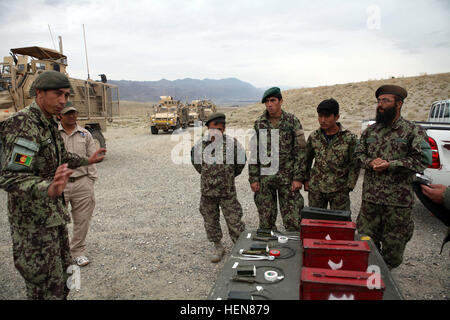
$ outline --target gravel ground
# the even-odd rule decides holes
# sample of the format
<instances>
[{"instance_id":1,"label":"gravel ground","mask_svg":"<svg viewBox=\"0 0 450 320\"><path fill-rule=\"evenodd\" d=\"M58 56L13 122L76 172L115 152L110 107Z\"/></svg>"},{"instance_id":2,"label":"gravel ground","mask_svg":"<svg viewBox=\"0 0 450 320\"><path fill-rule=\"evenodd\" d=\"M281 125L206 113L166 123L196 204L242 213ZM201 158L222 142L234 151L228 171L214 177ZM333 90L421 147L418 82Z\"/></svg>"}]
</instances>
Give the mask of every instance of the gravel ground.
<instances>
[{"instance_id":1,"label":"gravel ground","mask_svg":"<svg viewBox=\"0 0 450 320\"><path fill-rule=\"evenodd\" d=\"M207 241L201 216L198 210L200 196L199 189L199 176L190 164L175 165L171 160L171 150L179 141L172 141L172 134L151 135L144 122L133 121L117 121L105 133L108 148L107 159L98 165L99 179L96 185L96 209L92 220L87 242L87 254L92 263L81 269L81 290L70 292L69 299L206 299L226 259L217 264L210 263L207 255L211 247ZM427 212L421 203L417 201L413 214L416 228L412 239L406 249L404 263L393 271L393 276L406 299L450 299L449 260L449 244L444 250L443 255L439 255L440 245L446 231L445 227ZM26 299L24 281L13 266L10 232L7 219L6 192L0 191L0 285L0 299ZM249 186L247 167L236 181L238 196L244 211L244 221L248 229L257 229L258 217ZM361 176L355 190L351 195L353 218L354 222L359 211L362 180ZM223 241L229 256L232 246L222 217ZM282 230L281 220L278 216L277 225Z\"/></svg>"}]
</instances>

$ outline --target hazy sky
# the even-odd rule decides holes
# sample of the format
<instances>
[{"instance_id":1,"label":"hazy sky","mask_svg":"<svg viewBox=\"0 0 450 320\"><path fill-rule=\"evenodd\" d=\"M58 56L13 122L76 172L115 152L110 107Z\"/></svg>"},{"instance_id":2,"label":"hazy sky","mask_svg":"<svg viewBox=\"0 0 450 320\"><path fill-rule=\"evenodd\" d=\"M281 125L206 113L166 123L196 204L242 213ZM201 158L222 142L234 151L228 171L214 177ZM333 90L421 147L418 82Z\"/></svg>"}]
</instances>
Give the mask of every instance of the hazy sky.
<instances>
[{"instance_id":1,"label":"hazy sky","mask_svg":"<svg viewBox=\"0 0 450 320\"><path fill-rule=\"evenodd\" d=\"M348 0L344 1L260 0L171 0L128 0L69 1L49 0L0 0L0 56L9 55L9 49L36 45L54 49L49 30L49 24L57 49L59 34L63 39L64 54L68 56L69 72L72 77L87 78L82 27L85 23L89 64L91 78L97 79L98 74L105 73L111 80L147 80L195 78L200 79L208 78L215 79L235 77L259 87L277 85L298 87L361 81L397 76L411 76L423 73L450 72L450 0L423 1L411 0L406 1Z\"/></svg>"}]
</instances>

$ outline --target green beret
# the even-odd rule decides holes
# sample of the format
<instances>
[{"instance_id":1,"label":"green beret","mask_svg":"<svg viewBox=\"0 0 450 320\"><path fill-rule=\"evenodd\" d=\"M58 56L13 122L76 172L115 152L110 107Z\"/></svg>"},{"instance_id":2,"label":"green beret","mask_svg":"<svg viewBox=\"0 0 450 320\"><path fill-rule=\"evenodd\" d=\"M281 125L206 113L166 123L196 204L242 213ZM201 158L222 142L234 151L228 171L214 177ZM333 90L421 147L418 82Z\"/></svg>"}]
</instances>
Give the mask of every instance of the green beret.
<instances>
[{"instance_id":1,"label":"green beret","mask_svg":"<svg viewBox=\"0 0 450 320\"><path fill-rule=\"evenodd\" d=\"M37 76L33 83L30 90L30 95L34 96L34 89L48 90L52 90L64 88L71 88L71 86L68 77L64 74L60 72L54 71L45 71Z\"/></svg>"},{"instance_id":2,"label":"green beret","mask_svg":"<svg viewBox=\"0 0 450 320\"><path fill-rule=\"evenodd\" d=\"M282 99L281 91L280 88L276 87L273 87L265 91L262 98L261 103L265 103L265 100L269 97L275 97L279 99Z\"/></svg>"},{"instance_id":3,"label":"green beret","mask_svg":"<svg viewBox=\"0 0 450 320\"><path fill-rule=\"evenodd\" d=\"M407 97L407 91L403 88L399 86L395 85L383 85L376 90L375 95L377 99L380 95L387 94L391 94L395 95L399 97L403 100Z\"/></svg>"},{"instance_id":4,"label":"green beret","mask_svg":"<svg viewBox=\"0 0 450 320\"><path fill-rule=\"evenodd\" d=\"M225 114L218 112L210 115L207 119L205 123L206 127L211 121L215 120L218 121L216 120L222 119L222 120L224 123L226 118Z\"/></svg>"}]
</instances>

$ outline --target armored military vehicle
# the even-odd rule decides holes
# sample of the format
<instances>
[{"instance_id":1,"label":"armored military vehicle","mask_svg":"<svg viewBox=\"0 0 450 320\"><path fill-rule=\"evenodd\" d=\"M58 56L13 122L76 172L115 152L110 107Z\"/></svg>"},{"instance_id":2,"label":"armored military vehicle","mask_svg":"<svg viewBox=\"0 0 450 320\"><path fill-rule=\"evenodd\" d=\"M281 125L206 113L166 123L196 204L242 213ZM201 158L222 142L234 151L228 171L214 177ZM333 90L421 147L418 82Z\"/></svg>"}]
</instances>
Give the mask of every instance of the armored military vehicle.
<instances>
[{"instance_id":1,"label":"armored military vehicle","mask_svg":"<svg viewBox=\"0 0 450 320\"><path fill-rule=\"evenodd\" d=\"M0 122L27 106L33 101L34 97L30 91L31 86L37 75L47 70L54 70L68 75L66 71L67 63L67 56L55 50L36 46L11 49L10 56L6 56L0 64ZM69 99L79 112L78 119L78 124L91 132L98 146L105 147L106 145L102 131L106 131L107 123L113 121L113 110L119 111L119 91L117 86L107 83L106 75L102 74L100 82L89 79L83 80L68 77L72 87Z\"/></svg>"},{"instance_id":2,"label":"armored military vehicle","mask_svg":"<svg viewBox=\"0 0 450 320\"><path fill-rule=\"evenodd\" d=\"M189 121L188 125L190 126L194 126L196 121L198 121L199 117L197 110L198 105L197 105L199 100L192 100L192 102L190 103L186 103L186 104L189 109Z\"/></svg>"},{"instance_id":3,"label":"armored military vehicle","mask_svg":"<svg viewBox=\"0 0 450 320\"><path fill-rule=\"evenodd\" d=\"M214 103L210 100L208 99L204 99L202 100L197 100L197 111L199 116L199 120L203 121L203 122L212 114L216 112L216 107Z\"/></svg>"},{"instance_id":4,"label":"armored military vehicle","mask_svg":"<svg viewBox=\"0 0 450 320\"><path fill-rule=\"evenodd\" d=\"M163 130L164 132L168 132L170 130L176 130L180 128L187 128L189 120L189 108L185 106L178 100L174 100L174 98L170 96L160 96L160 100L156 108L155 113L151 115L150 120L151 134L158 134L159 130Z\"/></svg>"}]
</instances>

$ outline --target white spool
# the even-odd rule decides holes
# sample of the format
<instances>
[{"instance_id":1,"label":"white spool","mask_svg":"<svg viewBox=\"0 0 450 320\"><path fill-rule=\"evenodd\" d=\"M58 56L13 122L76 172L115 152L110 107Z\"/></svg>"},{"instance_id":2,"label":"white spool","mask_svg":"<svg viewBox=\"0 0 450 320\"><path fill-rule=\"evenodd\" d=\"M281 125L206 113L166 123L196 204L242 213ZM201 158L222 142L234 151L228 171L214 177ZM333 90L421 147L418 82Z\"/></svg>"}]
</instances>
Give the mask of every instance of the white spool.
<instances>
[{"instance_id":1,"label":"white spool","mask_svg":"<svg viewBox=\"0 0 450 320\"><path fill-rule=\"evenodd\" d=\"M276 281L278 277L278 273L275 271L273 271L269 270L264 273L264 278L268 281L272 282Z\"/></svg>"}]
</instances>

